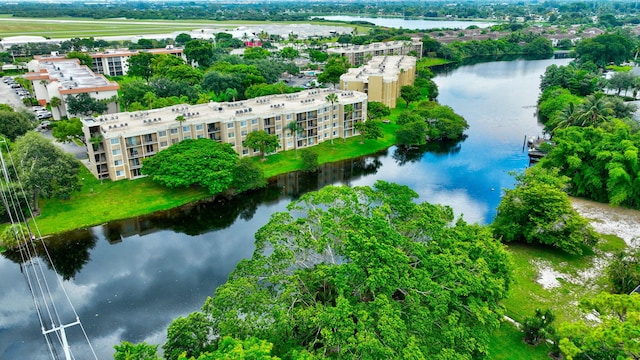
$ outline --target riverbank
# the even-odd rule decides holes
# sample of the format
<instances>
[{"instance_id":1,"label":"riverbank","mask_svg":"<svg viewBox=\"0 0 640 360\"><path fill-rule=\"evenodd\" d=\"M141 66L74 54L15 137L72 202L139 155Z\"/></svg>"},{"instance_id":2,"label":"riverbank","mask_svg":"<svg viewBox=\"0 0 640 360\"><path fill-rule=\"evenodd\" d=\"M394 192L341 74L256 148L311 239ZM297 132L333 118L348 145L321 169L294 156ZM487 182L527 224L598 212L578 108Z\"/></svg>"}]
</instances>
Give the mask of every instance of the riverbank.
<instances>
[{"instance_id":1,"label":"riverbank","mask_svg":"<svg viewBox=\"0 0 640 360\"><path fill-rule=\"evenodd\" d=\"M41 215L37 217L35 222L38 230L42 235L56 234L80 228L85 228L117 220L132 218L178 207L192 202L213 198L206 190L198 188L178 189L171 189L155 183L147 178L119 181L99 181L86 168L82 167L80 176L82 185L81 191L67 200L53 199L41 199ZM320 164L328 163L373 154L395 144L395 131L398 125L391 124L381 124L385 136L375 140L365 140L364 144L360 144L361 139L359 136L346 139L336 139L333 145L328 141L311 148L319 155L318 160ZM267 179L282 174L299 170L303 164L298 151L285 151L268 156L266 161L262 161L257 157L253 159L263 170ZM389 118L395 118L400 111L404 110L404 106L398 106Z\"/></svg>"}]
</instances>

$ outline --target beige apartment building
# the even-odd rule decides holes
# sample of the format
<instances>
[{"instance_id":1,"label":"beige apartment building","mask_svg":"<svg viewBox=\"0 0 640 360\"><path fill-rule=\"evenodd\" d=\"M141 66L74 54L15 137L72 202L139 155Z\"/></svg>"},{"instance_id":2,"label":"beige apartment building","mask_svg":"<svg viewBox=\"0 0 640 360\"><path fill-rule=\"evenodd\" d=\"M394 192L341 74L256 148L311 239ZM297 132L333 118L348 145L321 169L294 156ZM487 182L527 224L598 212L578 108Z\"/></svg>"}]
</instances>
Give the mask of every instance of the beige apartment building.
<instances>
[{"instance_id":1,"label":"beige apartment building","mask_svg":"<svg viewBox=\"0 0 640 360\"><path fill-rule=\"evenodd\" d=\"M350 68L347 73L343 74L340 78L340 89L348 91L357 91L367 93L369 101L373 101L380 102L391 108L395 108L397 100L400 95L400 90L402 86L409 85L414 85L416 69L416 58L412 56L374 56L367 64L357 68Z\"/></svg>"},{"instance_id":2,"label":"beige apartment building","mask_svg":"<svg viewBox=\"0 0 640 360\"><path fill-rule=\"evenodd\" d=\"M187 61L182 47L174 47L170 45L165 48L156 49L134 50L130 50L126 49L122 50L109 50L102 52L89 53L92 59L92 70L96 73L112 76L120 76L128 74L129 65L128 62L130 57L139 54L143 52L150 53L154 55L161 54L173 55Z\"/></svg>"},{"instance_id":3,"label":"beige apartment building","mask_svg":"<svg viewBox=\"0 0 640 360\"><path fill-rule=\"evenodd\" d=\"M50 102L53 97L59 98L62 102L60 106L52 107L52 114L54 119L58 120L65 116L70 117L78 115L69 113L65 100L69 96L75 96L81 93L86 93L96 100L112 99L108 104L107 113L117 113L118 109L117 99L119 84L108 80L102 75L96 74L86 66L80 64L79 59L68 59L56 56L40 56L28 63L29 72L24 77L32 82L36 99L43 106Z\"/></svg>"},{"instance_id":4,"label":"beige apartment building","mask_svg":"<svg viewBox=\"0 0 640 360\"><path fill-rule=\"evenodd\" d=\"M357 66L366 63L375 56L394 55L409 55L410 52L415 52L415 56L420 59L422 55L423 44L421 40L414 37L412 40L381 42L373 43L365 45L358 45L343 47L338 47L330 48L326 51L329 55L336 54L347 58L352 66Z\"/></svg>"},{"instance_id":5,"label":"beige apartment building","mask_svg":"<svg viewBox=\"0 0 640 360\"><path fill-rule=\"evenodd\" d=\"M121 180L141 177L142 160L184 139L206 138L230 144L240 156L252 156L260 154L257 150L244 147L243 142L249 132L260 130L279 136L280 142L279 151L310 147L325 141L354 136L359 133L353 124L366 120L367 104L367 95L361 92L324 89L315 89L293 94L272 95L243 101L190 105L180 105L146 111L126 112L83 119L83 130L88 146L88 156L92 173L99 179ZM294 134L286 126L294 121L302 130ZM333 105L327 101L327 96L335 92L338 100Z\"/></svg>"}]
</instances>

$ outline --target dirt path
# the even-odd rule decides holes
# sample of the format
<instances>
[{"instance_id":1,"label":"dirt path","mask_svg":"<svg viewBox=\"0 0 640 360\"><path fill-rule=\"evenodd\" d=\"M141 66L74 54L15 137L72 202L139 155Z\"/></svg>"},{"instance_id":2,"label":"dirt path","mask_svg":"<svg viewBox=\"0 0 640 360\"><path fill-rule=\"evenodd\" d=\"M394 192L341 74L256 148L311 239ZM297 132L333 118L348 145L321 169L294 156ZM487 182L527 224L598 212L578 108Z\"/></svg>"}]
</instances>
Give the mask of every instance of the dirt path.
<instances>
[{"instance_id":1,"label":"dirt path","mask_svg":"<svg viewBox=\"0 0 640 360\"><path fill-rule=\"evenodd\" d=\"M615 235L623 239L629 247L636 247L640 246L640 211L617 207L613 207L607 204L576 198L572 198L572 203L575 209L584 217L591 220L591 224L598 233Z\"/></svg>"}]
</instances>

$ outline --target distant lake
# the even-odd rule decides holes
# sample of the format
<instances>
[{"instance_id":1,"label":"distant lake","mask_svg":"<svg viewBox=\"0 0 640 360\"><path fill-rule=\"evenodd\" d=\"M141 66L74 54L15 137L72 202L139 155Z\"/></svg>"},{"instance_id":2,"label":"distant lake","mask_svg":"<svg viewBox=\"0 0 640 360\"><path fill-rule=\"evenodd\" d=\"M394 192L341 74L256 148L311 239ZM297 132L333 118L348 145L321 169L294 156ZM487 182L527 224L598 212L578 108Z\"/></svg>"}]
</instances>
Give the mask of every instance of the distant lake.
<instances>
[{"instance_id":1,"label":"distant lake","mask_svg":"<svg viewBox=\"0 0 640 360\"><path fill-rule=\"evenodd\" d=\"M493 22L471 21L435 20L406 20L402 18L384 18L345 16L323 16L322 18L332 21L345 21L349 22L354 21L364 21L372 23L378 26L409 29L416 30L441 29L464 29L473 25L484 28L497 24Z\"/></svg>"}]
</instances>

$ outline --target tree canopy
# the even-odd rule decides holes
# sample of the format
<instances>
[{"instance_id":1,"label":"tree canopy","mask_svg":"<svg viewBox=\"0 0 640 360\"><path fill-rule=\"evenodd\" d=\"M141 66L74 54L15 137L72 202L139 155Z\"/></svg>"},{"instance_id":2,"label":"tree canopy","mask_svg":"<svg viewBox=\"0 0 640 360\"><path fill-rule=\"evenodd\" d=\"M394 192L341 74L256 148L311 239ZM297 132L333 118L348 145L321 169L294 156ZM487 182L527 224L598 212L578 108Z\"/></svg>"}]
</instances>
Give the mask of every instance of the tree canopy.
<instances>
[{"instance_id":1,"label":"tree canopy","mask_svg":"<svg viewBox=\"0 0 640 360\"><path fill-rule=\"evenodd\" d=\"M75 96L73 95L67 95L66 100L67 106L69 113L87 116L94 114L94 113L101 114L107 111L108 108L106 103L104 101L95 99L87 93L81 93Z\"/></svg>"},{"instance_id":2,"label":"tree canopy","mask_svg":"<svg viewBox=\"0 0 640 360\"><path fill-rule=\"evenodd\" d=\"M506 242L522 242L542 244L555 247L572 254L582 254L584 246L590 247L596 243L597 239L594 231L586 219L582 218L571 205L568 195L562 191L568 179L557 175L557 171L551 171L534 166L517 176L518 183L515 189L505 190L505 194L500 203L496 217L491 226L496 236Z\"/></svg>"},{"instance_id":3,"label":"tree canopy","mask_svg":"<svg viewBox=\"0 0 640 360\"><path fill-rule=\"evenodd\" d=\"M266 131L262 130L254 131L249 133L243 143L243 146L248 148L259 149L264 160L267 153L275 151L280 145L280 141L277 135L269 135Z\"/></svg>"},{"instance_id":4,"label":"tree canopy","mask_svg":"<svg viewBox=\"0 0 640 360\"><path fill-rule=\"evenodd\" d=\"M55 139L60 142L71 142L74 140L81 140L84 136L82 129L82 123L80 119L76 117L70 119L58 121L53 123L54 124L52 134Z\"/></svg>"},{"instance_id":5,"label":"tree canopy","mask_svg":"<svg viewBox=\"0 0 640 360\"><path fill-rule=\"evenodd\" d=\"M212 320L211 338L229 336L240 339L255 337L273 343L274 355L285 358L303 349L316 356L381 359L406 357L439 359L478 358L486 354L487 341L502 318L499 301L507 295L509 280L508 255L485 227L467 224L461 219L454 223L452 210L448 207L414 202L418 195L406 186L377 181L374 187L357 187L329 186L305 195L288 206L289 211L273 214L270 221L256 233L256 249L252 258L239 263L227 282L216 290L216 295L206 301L202 311Z\"/></svg>"},{"instance_id":6,"label":"tree canopy","mask_svg":"<svg viewBox=\"0 0 640 360\"><path fill-rule=\"evenodd\" d=\"M16 140L14 152L18 171L24 188L32 194L34 211L39 212L38 197L69 199L71 193L80 189L78 177L80 169L80 163L70 154L63 151L36 132L29 132Z\"/></svg>"},{"instance_id":7,"label":"tree canopy","mask_svg":"<svg viewBox=\"0 0 640 360\"><path fill-rule=\"evenodd\" d=\"M0 134L6 136L9 140L14 141L18 137L24 135L28 131L34 128L33 124L30 120L24 113L20 112L13 111L13 109L8 110L0 110Z\"/></svg>"},{"instance_id":8,"label":"tree canopy","mask_svg":"<svg viewBox=\"0 0 640 360\"><path fill-rule=\"evenodd\" d=\"M205 138L199 139L187 139L173 145L166 149L162 150L152 157L144 159L142 173L150 176L152 180L172 188L198 185L207 189L212 194L218 194L228 189L233 181L233 172L238 160L238 155L229 144L224 144Z\"/></svg>"}]
</instances>

